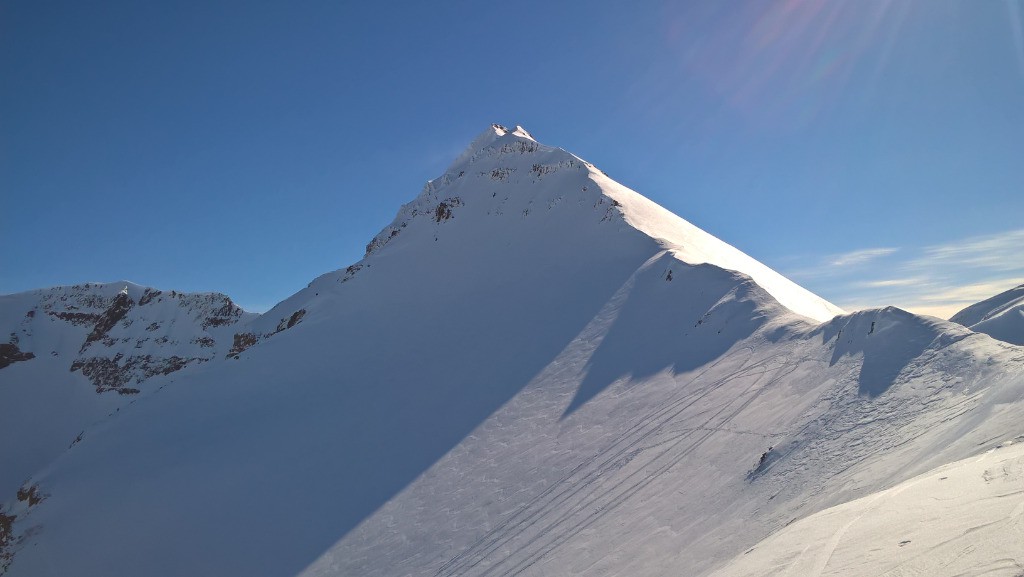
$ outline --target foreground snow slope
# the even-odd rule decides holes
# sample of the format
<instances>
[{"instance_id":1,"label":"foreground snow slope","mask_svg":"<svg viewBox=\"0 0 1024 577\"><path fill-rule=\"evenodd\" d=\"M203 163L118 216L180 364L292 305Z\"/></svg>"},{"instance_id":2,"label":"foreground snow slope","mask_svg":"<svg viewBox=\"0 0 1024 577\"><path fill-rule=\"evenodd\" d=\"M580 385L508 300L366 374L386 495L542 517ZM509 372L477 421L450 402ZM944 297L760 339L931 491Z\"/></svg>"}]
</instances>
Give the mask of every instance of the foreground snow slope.
<instances>
[{"instance_id":1,"label":"foreground snow slope","mask_svg":"<svg viewBox=\"0 0 1024 577\"><path fill-rule=\"evenodd\" d=\"M716 573L714 577L748 577L772 575L867 577L898 575L1019 577L1024 569L1024 442L1024 434L1017 442L936 469L894 487L818 513L790 525L740 555Z\"/></svg>"},{"instance_id":2,"label":"foreground snow slope","mask_svg":"<svg viewBox=\"0 0 1024 577\"><path fill-rule=\"evenodd\" d=\"M14 495L20 484L67 448L88 425L127 405L141 393L151 392L165 380L164 376L226 355L236 330L257 316L243 311L222 294L165 292L125 282L56 287L0 296L0 335L6 335L6 360L0 356L0 481L0 496L5 500Z\"/></svg>"},{"instance_id":3,"label":"foreground snow slope","mask_svg":"<svg viewBox=\"0 0 1024 577\"><path fill-rule=\"evenodd\" d=\"M860 312L819 327L767 324L720 357L691 371L681 362L696 345L695 339L661 330L665 301L651 303L650 292L637 290L632 305L646 310L621 311L616 322L633 328L616 339L616 328L592 324L536 381L382 509L339 542L306 571L310 575L613 575L702 575L789 523L822 509L883 489L921 472L991 447L1021 432L1024 352L950 325L893 309ZM559 418L595 371L614 363L662 366L653 375L626 375L570 417ZM587 343L602 336L616 347L594 351ZM644 353L641 349L669 340L665 351ZM635 339L636 349L621 349Z\"/></svg>"},{"instance_id":4,"label":"foreground snow slope","mask_svg":"<svg viewBox=\"0 0 1024 577\"><path fill-rule=\"evenodd\" d=\"M238 361L206 364L85 433L83 440L30 479L23 499L6 504L11 575L612 575L707 574L794 520L883 489L1017 435L1024 410L1024 351L957 325L888 308L832 318L833 307L627 190L569 153L539 145L523 131L494 128L483 135L369 244L364 261L324 276L248 325L235 340Z\"/></svg>"},{"instance_id":5,"label":"foreground snow slope","mask_svg":"<svg viewBox=\"0 0 1024 577\"><path fill-rule=\"evenodd\" d=\"M973 331L987 334L997 339L1019 345L1024 345L1024 284L970 306L955 314L950 320L968 327Z\"/></svg>"}]
</instances>

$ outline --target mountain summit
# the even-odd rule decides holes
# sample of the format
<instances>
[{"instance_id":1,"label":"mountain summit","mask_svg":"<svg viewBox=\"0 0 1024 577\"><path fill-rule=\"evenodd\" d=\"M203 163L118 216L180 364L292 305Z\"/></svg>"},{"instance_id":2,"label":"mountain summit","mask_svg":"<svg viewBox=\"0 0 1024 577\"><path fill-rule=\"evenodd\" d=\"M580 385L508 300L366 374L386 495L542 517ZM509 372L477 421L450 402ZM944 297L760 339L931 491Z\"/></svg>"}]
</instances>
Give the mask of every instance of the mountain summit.
<instances>
[{"instance_id":1,"label":"mountain summit","mask_svg":"<svg viewBox=\"0 0 1024 577\"><path fill-rule=\"evenodd\" d=\"M784 306L797 313L819 321L827 320L844 311L785 278L754 259L698 228L639 194L612 180L591 164L564 150L540 144L520 125L511 131L496 123L479 135L442 176L428 183L418 198L403 207L395 221L374 238L367 250L368 254L388 243L410 225L420 224L416 217L438 224L458 216L492 230L511 219L543 219L547 225L563 229L570 234L574 228L585 226L597 216L599 221L608 223L605 228L628 234L627 228L640 232L677 259L690 265L709 264L748 275ZM561 205L575 205L580 208L552 212ZM551 223L556 218L563 222Z\"/></svg>"},{"instance_id":2,"label":"mountain summit","mask_svg":"<svg viewBox=\"0 0 1024 577\"><path fill-rule=\"evenodd\" d=\"M709 575L739 557L796 520L898 485L932 469L1014 441L1024 412L1024 361L1018 348L950 323L889 308L845 314L737 250L614 181L574 154L537 143L524 129L489 128L369 243L362 261L323 275L266 313L237 328L226 356L177 372L174 381L83 433L65 453L28 479L0 510L0 563L13 575L583 575ZM978 549L966 541L959 563L1014 557L1010 544ZM810 560L797 548L791 557L813 567L827 567L829 550ZM991 477L1012 485L1017 467ZM910 565L907 570L938 576L944 572Z\"/></svg>"}]
</instances>

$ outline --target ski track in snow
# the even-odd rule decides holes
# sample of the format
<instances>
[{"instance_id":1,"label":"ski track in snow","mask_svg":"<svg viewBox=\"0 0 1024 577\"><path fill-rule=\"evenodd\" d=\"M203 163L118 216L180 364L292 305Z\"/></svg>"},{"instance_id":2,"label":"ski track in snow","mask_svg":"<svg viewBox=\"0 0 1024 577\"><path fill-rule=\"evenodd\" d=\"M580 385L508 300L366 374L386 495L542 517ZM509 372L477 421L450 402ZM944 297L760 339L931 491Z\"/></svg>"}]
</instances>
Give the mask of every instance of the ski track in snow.
<instances>
[{"instance_id":1,"label":"ski track in snow","mask_svg":"<svg viewBox=\"0 0 1024 577\"><path fill-rule=\"evenodd\" d=\"M530 568L557 547L617 508L632 496L670 469L715 433L722 432L732 419L757 399L762 389L796 370L798 364L789 362L785 353L769 357L748 366L751 351L741 368L696 391L684 395L630 427L614 444L575 467L570 474L557 481L464 551L441 566L434 575L441 576L467 575L500 549L538 525L543 524L533 537L515 547L514 551L482 570L479 575L518 575ZM743 392L725 404L698 426L683 432L663 450L652 457L641 467L607 488L602 487L615 472L657 445L643 446L646 442L696 404L732 381L751 376L757 377ZM544 520L549 505L578 499L578 502L552 520ZM703 375L717 367L719 360L703 371L693 382L698 382ZM523 558L501 572L497 570L518 556ZM718 420L739 398L742 402L724 417ZM759 386L768 373L774 374L767 384ZM675 451L689 440L689 445Z\"/></svg>"}]
</instances>

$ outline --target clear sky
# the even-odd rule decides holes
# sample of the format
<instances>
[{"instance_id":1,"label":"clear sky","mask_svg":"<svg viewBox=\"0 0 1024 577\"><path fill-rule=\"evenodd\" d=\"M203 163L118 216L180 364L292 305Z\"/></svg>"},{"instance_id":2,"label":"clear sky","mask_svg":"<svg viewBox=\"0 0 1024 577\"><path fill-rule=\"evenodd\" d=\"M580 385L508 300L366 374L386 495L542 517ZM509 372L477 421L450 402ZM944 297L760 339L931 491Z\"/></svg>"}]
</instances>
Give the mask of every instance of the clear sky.
<instances>
[{"instance_id":1,"label":"clear sky","mask_svg":"<svg viewBox=\"0 0 1024 577\"><path fill-rule=\"evenodd\" d=\"M940 316L1024 281L1024 3L1020 0L795 0L672 2L390 2L74 1L5 0L0 12L0 294L59 284L123 279L167 289L226 292L247 309L263 311L320 275L361 259L365 243L490 123L521 124L542 142L564 148L600 166L606 173L846 309L891 304Z\"/></svg>"}]
</instances>

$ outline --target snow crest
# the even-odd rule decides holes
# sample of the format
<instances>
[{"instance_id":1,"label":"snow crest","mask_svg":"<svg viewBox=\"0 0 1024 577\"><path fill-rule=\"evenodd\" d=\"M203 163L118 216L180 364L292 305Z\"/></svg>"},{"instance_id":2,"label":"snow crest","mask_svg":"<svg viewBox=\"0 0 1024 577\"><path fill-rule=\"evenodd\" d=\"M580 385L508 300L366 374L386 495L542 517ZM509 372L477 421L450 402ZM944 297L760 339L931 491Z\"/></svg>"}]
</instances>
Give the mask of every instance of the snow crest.
<instances>
[{"instance_id":1,"label":"snow crest","mask_svg":"<svg viewBox=\"0 0 1024 577\"><path fill-rule=\"evenodd\" d=\"M953 315L950 320L968 327L973 331L987 334L997 339L1017 345L1024 345L1024 285L1021 285L970 306Z\"/></svg>"},{"instance_id":2,"label":"snow crest","mask_svg":"<svg viewBox=\"0 0 1024 577\"><path fill-rule=\"evenodd\" d=\"M654 240L689 264L710 264L750 276L782 304L794 312L821 322L843 313L841 309L804 289L746 254L709 234L636 192L612 180L591 164L564 150L539 143L521 126L511 131L496 123L479 135L441 176L427 183L418 197L402 207L393 222L376 235L366 247L366 257L375 254L415 224L428 223L438 227L450 219L486 219L490 233L497 227L519 226L519 221L564 203L574 203L585 209L561 216L562 221L556 224L569 234L581 225L580 221L595 218L628 226L610 227L609 234L642 234Z\"/></svg>"}]
</instances>

